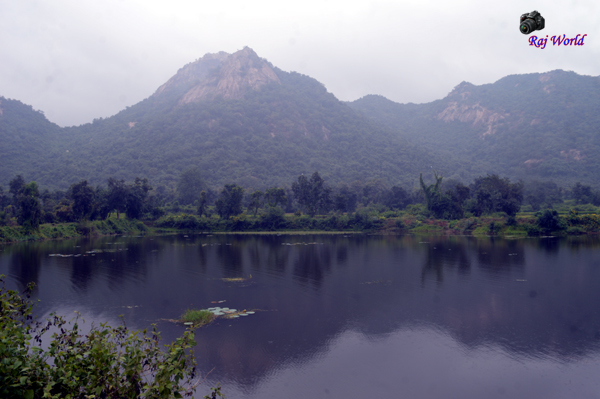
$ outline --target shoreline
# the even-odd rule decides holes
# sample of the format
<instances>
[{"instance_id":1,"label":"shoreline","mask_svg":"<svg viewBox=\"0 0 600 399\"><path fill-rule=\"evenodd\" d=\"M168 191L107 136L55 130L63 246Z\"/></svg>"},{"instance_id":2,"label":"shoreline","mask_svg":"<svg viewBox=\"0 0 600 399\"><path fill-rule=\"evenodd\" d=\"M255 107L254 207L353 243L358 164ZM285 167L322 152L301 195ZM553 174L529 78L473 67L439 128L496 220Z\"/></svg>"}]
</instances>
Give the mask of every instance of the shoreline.
<instances>
[{"instance_id":1,"label":"shoreline","mask_svg":"<svg viewBox=\"0 0 600 399\"><path fill-rule=\"evenodd\" d=\"M294 225L294 219L290 218L285 219L281 230L261 229L249 220L247 225L233 225L230 220L199 218L192 215L182 215L181 217L192 218L198 223L187 226L165 226L160 220L153 222L110 217L105 220L87 221L72 223L42 224L35 232L27 231L20 226L0 226L0 245L23 242L121 235L144 235L199 234L275 235L354 235L358 234L379 235L454 235L504 237L516 238L538 236L599 235L600 231L595 220L590 224L579 223L573 226L567 226L557 231L545 231L540 229L531 217L519 217L510 224L504 216L485 216L454 220L425 219L411 215L389 218L373 218L373 222L366 226L354 225L352 229L336 229L335 225L322 227L318 222L328 222L327 218L314 218L313 229L306 225L298 229L288 228ZM330 220L339 220L340 216L330 216ZM339 227L350 226L338 224Z\"/></svg>"}]
</instances>

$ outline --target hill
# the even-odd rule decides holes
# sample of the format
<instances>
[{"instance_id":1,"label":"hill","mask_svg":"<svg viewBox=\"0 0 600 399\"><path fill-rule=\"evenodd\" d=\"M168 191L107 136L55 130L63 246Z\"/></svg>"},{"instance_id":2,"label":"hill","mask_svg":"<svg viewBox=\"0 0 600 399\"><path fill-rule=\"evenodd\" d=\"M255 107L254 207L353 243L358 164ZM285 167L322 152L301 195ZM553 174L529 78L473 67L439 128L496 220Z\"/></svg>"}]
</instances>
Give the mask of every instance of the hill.
<instances>
[{"instance_id":1,"label":"hill","mask_svg":"<svg viewBox=\"0 0 600 399\"><path fill-rule=\"evenodd\" d=\"M34 165L14 167L1 176L4 184L19 170L29 180L36 180L43 186L64 188L84 178L95 184L103 184L109 176L131 180L137 176L148 177L154 184L173 186L183 171L198 166L209 185L215 187L228 183L236 183L249 188L262 188L274 185L289 185L300 173L309 174L317 170L330 183L361 181L380 179L390 184L413 185L420 172L433 167L443 171L457 168L453 163L411 144L388 128L372 121L336 98L314 79L294 72L289 73L276 68L248 47L233 54L221 53L207 55L183 67L151 96L111 117L76 127L57 129L49 125L41 135L52 143L52 153L35 153L44 161ZM9 131L1 130L0 136L11 135Z\"/></svg>"},{"instance_id":2,"label":"hill","mask_svg":"<svg viewBox=\"0 0 600 399\"><path fill-rule=\"evenodd\" d=\"M467 182L486 173L505 175L514 180L552 180L569 187L577 181L597 187L600 180L600 138L596 132L600 129L600 79L563 71L507 76L494 83L478 86L463 81L444 99L425 104L398 104L380 96L369 95L351 103L341 102L318 81L299 73L282 71L247 47L232 54L224 53L208 54L184 66L151 96L113 116L75 127L61 128L47 120L41 112L17 101L0 98L0 184L6 185L17 173L50 189L65 188L85 178L94 185L105 184L109 176L130 181L138 176L146 177L156 186L174 187L181 173L199 167L207 184L215 188L228 183L236 183L248 188L290 185L301 173L310 174L316 170L330 183L376 180L392 185L414 186L420 173L435 169L447 177Z\"/></svg>"},{"instance_id":3,"label":"hill","mask_svg":"<svg viewBox=\"0 0 600 399\"><path fill-rule=\"evenodd\" d=\"M59 147L57 139L60 135L61 128L57 125L48 121L42 112L34 110L30 105L23 104L19 101L0 97L0 175L1 179L0 184L6 184L10 178L25 171L36 171L41 178L46 170L55 169L55 161L58 157Z\"/></svg>"},{"instance_id":4,"label":"hill","mask_svg":"<svg viewBox=\"0 0 600 399\"><path fill-rule=\"evenodd\" d=\"M550 72L507 76L494 83L478 86L465 82L460 83L446 98L426 104L398 104L380 96L367 96L348 104L372 119L396 131L399 136L430 151L465 161L476 170L489 173L497 173L524 180L551 179L562 184L571 185L578 181L598 187L600 180L600 137L597 133L600 128L600 78L558 70Z\"/></svg>"}]
</instances>

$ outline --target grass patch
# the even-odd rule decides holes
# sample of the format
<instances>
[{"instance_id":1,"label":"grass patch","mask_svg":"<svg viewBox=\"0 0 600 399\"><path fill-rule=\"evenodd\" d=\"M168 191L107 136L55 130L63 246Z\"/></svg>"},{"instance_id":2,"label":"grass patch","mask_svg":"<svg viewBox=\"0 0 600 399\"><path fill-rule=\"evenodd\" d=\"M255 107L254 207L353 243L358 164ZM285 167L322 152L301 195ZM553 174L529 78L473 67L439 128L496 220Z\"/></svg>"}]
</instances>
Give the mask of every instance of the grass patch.
<instances>
[{"instance_id":1,"label":"grass patch","mask_svg":"<svg viewBox=\"0 0 600 399\"><path fill-rule=\"evenodd\" d=\"M419 234L426 233L430 233L443 232L444 230L443 226L427 224L422 224L409 230L410 233Z\"/></svg>"},{"instance_id":2,"label":"grass patch","mask_svg":"<svg viewBox=\"0 0 600 399\"><path fill-rule=\"evenodd\" d=\"M181 322L186 323L194 323L194 326L199 327L207 324L211 322L214 318L213 313L205 309L193 310L195 309L187 309L181 317Z\"/></svg>"},{"instance_id":3,"label":"grass patch","mask_svg":"<svg viewBox=\"0 0 600 399\"><path fill-rule=\"evenodd\" d=\"M357 231L353 230L345 231L334 231L312 230L282 230L278 231L242 231L230 232L226 231L222 232L214 231L209 233L215 235L219 234L226 235L290 235L316 235L314 234L323 235L340 235L357 234L361 234L365 232L361 231ZM178 232L180 230L173 230Z\"/></svg>"}]
</instances>

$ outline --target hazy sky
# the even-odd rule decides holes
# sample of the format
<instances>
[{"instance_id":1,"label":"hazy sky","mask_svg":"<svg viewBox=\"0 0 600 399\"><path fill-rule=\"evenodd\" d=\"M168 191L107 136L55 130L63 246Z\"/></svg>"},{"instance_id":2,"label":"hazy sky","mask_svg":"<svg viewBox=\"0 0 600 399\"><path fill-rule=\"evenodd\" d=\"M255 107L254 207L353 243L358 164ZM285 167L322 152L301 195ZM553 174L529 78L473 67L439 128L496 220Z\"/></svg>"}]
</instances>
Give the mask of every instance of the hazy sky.
<instances>
[{"instance_id":1,"label":"hazy sky","mask_svg":"<svg viewBox=\"0 0 600 399\"><path fill-rule=\"evenodd\" d=\"M255 0L251 1L117 0L0 0L0 96L17 99L45 112L48 119L63 126L90 122L95 118L109 116L149 96L184 65L208 53L223 51L231 53L248 46L276 66L286 71L297 71L317 79L342 101L354 100L368 94L379 94L398 102L429 102L443 97L463 80L478 84L491 83L506 75L564 69L587 75L600 76L600 3L596 0L493 1L475 0L411 0L381 1L325 0L296 2ZM545 49L530 47L527 37L519 32L519 15L538 9L546 21L546 28L534 34L542 36L587 34L583 46L557 47L548 42Z\"/></svg>"}]
</instances>

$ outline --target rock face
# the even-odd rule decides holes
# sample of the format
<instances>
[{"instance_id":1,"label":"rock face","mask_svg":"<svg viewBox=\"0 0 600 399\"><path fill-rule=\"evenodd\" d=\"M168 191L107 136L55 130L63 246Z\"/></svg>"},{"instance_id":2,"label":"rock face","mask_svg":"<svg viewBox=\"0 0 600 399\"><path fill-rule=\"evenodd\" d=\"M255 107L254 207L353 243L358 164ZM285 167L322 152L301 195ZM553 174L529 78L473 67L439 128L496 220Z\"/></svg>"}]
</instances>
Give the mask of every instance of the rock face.
<instances>
[{"instance_id":1,"label":"rock face","mask_svg":"<svg viewBox=\"0 0 600 399\"><path fill-rule=\"evenodd\" d=\"M485 136L494 134L498 126L503 123L504 119L511 115L506 112L495 112L483 106L478 102L473 103L470 99L472 92L476 87L472 84L467 82L463 82L457 86L453 90L447 97L447 104L444 110L437 114L436 118L445 122L457 121L469 123L480 131L480 139Z\"/></svg>"},{"instance_id":2,"label":"rock face","mask_svg":"<svg viewBox=\"0 0 600 399\"><path fill-rule=\"evenodd\" d=\"M179 105L221 96L227 99L237 99L242 98L244 94L250 90L255 90L266 84L273 83L281 83L270 63L259 57L249 46L232 54L221 52L214 54L207 54L198 60L183 67L170 79L155 92L153 96L157 97L168 94L180 96Z\"/></svg>"},{"instance_id":3,"label":"rock face","mask_svg":"<svg viewBox=\"0 0 600 399\"><path fill-rule=\"evenodd\" d=\"M495 133L497 127L505 117L511 115L507 113L503 114L491 111L478 103L469 105L465 104L460 104L454 101L448 103L448 106L441 112L437 116L437 118L446 122L457 120L462 122L471 123L473 127L484 126L485 130L481 133L481 137Z\"/></svg>"}]
</instances>

